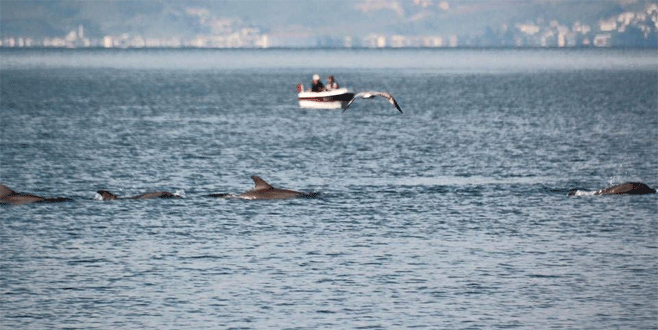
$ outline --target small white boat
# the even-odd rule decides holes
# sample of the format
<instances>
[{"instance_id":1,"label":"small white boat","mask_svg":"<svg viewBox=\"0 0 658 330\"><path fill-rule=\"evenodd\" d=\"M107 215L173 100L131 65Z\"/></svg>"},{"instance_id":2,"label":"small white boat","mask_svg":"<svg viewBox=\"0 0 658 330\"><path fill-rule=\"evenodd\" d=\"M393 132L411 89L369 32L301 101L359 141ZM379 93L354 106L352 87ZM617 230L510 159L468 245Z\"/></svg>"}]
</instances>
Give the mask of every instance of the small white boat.
<instances>
[{"instance_id":1,"label":"small white boat","mask_svg":"<svg viewBox=\"0 0 658 330\"><path fill-rule=\"evenodd\" d=\"M345 88L342 88L334 90L321 92L316 92L304 91L302 83L297 86L299 105L301 108L318 109L345 109L350 100L354 97L354 93Z\"/></svg>"}]
</instances>

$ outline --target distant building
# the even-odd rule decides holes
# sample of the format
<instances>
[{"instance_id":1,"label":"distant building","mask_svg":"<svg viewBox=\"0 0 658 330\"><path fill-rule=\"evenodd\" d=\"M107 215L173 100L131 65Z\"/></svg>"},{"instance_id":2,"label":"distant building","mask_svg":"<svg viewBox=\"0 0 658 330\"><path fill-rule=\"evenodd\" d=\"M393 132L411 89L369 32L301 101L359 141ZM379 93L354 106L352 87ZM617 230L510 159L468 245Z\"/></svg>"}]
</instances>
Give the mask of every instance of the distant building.
<instances>
[{"instance_id":1,"label":"distant building","mask_svg":"<svg viewBox=\"0 0 658 330\"><path fill-rule=\"evenodd\" d=\"M617 29L617 21L614 19L608 19L610 20L600 21L599 23L599 27L600 31L604 32L608 32L613 31Z\"/></svg>"},{"instance_id":2,"label":"distant building","mask_svg":"<svg viewBox=\"0 0 658 330\"><path fill-rule=\"evenodd\" d=\"M572 31L575 33L579 33L584 35L588 34L591 30L591 27L587 25L583 24L582 24L579 22L575 22L572 28Z\"/></svg>"},{"instance_id":3,"label":"distant building","mask_svg":"<svg viewBox=\"0 0 658 330\"><path fill-rule=\"evenodd\" d=\"M429 36L424 38L424 46L427 47L443 47L443 38L439 36Z\"/></svg>"},{"instance_id":4,"label":"distant building","mask_svg":"<svg viewBox=\"0 0 658 330\"><path fill-rule=\"evenodd\" d=\"M381 48L386 47L386 36L378 34L368 34L363 40L363 45L368 48Z\"/></svg>"},{"instance_id":5,"label":"distant building","mask_svg":"<svg viewBox=\"0 0 658 330\"><path fill-rule=\"evenodd\" d=\"M343 39L343 47L348 48L352 48L353 46L353 37L351 36L345 36Z\"/></svg>"},{"instance_id":6,"label":"distant building","mask_svg":"<svg viewBox=\"0 0 658 330\"><path fill-rule=\"evenodd\" d=\"M457 47L459 45L458 41L458 37L455 35L450 35L448 43L449 47Z\"/></svg>"},{"instance_id":7,"label":"distant building","mask_svg":"<svg viewBox=\"0 0 658 330\"><path fill-rule=\"evenodd\" d=\"M408 45L408 40L405 36L399 35L394 35L389 39L391 39L390 46L394 48L398 48L407 47Z\"/></svg>"},{"instance_id":8,"label":"distant building","mask_svg":"<svg viewBox=\"0 0 658 330\"><path fill-rule=\"evenodd\" d=\"M105 36L103 39L103 47L108 48L112 48L113 46L113 38L110 36Z\"/></svg>"},{"instance_id":9,"label":"distant building","mask_svg":"<svg viewBox=\"0 0 658 330\"><path fill-rule=\"evenodd\" d=\"M620 24L625 26L630 24L634 19L635 17L635 13L631 12L625 12L627 13L620 14L617 19L617 23L618 21Z\"/></svg>"},{"instance_id":10,"label":"distant building","mask_svg":"<svg viewBox=\"0 0 658 330\"><path fill-rule=\"evenodd\" d=\"M386 37L384 36L379 36L377 39L377 46L378 48L382 48L386 47Z\"/></svg>"},{"instance_id":11,"label":"distant building","mask_svg":"<svg viewBox=\"0 0 658 330\"><path fill-rule=\"evenodd\" d=\"M593 41L593 45L597 47L607 47L611 46L610 44L611 34L599 34L595 36Z\"/></svg>"},{"instance_id":12,"label":"distant building","mask_svg":"<svg viewBox=\"0 0 658 330\"><path fill-rule=\"evenodd\" d=\"M531 36L536 34L540 31L540 27L536 25L530 24L517 24L517 29L521 32L527 35Z\"/></svg>"}]
</instances>

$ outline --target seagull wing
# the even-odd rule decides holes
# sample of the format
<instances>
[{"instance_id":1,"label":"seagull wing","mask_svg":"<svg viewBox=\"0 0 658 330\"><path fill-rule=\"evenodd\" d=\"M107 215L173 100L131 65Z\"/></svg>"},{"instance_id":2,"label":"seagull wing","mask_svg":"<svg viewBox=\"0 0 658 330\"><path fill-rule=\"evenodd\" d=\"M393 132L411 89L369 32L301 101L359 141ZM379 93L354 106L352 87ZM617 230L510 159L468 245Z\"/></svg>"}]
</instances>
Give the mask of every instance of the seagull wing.
<instances>
[{"instance_id":1,"label":"seagull wing","mask_svg":"<svg viewBox=\"0 0 658 330\"><path fill-rule=\"evenodd\" d=\"M352 98L347 104L345 108L342 112L345 112L357 98L364 98L373 97L368 93L364 92L360 92L360 93L355 94Z\"/></svg>"},{"instance_id":2,"label":"seagull wing","mask_svg":"<svg viewBox=\"0 0 658 330\"><path fill-rule=\"evenodd\" d=\"M345 108L344 108L342 112L345 112L351 105L354 101L355 101L356 97L353 97L347 104Z\"/></svg>"},{"instance_id":3,"label":"seagull wing","mask_svg":"<svg viewBox=\"0 0 658 330\"><path fill-rule=\"evenodd\" d=\"M373 92L374 95L377 95L386 98L390 104L391 103L400 113L403 113L401 109L396 101L393 97L393 96L388 93L384 92Z\"/></svg>"},{"instance_id":4,"label":"seagull wing","mask_svg":"<svg viewBox=\"0 0 658 330\"><path fill-rule=\"evenodd\" d=\"M374 96L378 96L386 98L390 104L391 103L400 113L403 113L401 109L396 101L389 93L383 92L376 92L372 91L370 92L361 92L356 94L348 103L343 111L344 112L348 109L353 102L358 98L367 99L373 98Z\"/></svg>"}]
</instances>

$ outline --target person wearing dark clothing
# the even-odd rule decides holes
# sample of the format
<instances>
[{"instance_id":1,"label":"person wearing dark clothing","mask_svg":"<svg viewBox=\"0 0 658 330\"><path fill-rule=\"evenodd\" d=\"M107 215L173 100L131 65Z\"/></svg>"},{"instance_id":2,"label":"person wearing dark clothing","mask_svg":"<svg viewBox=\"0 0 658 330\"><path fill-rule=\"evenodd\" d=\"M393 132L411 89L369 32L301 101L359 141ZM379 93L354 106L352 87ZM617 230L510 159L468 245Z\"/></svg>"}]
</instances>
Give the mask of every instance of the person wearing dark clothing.
<instances>
[{"instance_id":1,"label":"person wearing dark clothing","mask_svg":"<svg viewBox=\"0 0 658 330\"><path fill-rule=\"evenodd\" d=\"M314 92L321 92L325 90L323 83L322 83L319 75L318 74L314 74L313 79L311 91Z\"/></svg>"}]
</instances>

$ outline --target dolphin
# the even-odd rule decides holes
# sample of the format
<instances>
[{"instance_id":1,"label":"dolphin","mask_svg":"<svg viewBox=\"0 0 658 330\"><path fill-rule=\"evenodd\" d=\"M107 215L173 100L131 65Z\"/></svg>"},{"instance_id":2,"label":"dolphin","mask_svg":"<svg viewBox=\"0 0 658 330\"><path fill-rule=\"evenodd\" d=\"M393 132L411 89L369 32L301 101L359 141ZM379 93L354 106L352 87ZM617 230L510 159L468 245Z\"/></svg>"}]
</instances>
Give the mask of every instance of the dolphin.
<instances>
[{"instance_id":1,"label":"dolphin","mask_svg":"<svg viewBox=\"0 0 658 330\"><path fill-rule=\"evenodd\" d=\"M165 198L183 198L179 195L164 191L158 192L154 192L142 194L130 197L118 197L106 190L98 190L97 192L101 197L102 200L106 200L129 199L142 199Z\"/></svg>"},{"instance_id":2,"label":"dolphin","mask_svg":"<svg viewBox=\"0 0 658 330\"><path fill-rule=\"evenodd\" d=\"M255 184L254 188L239 195L221 194L212 194L207 196L212 197L216 197L235 198L251 200L283 199L290 198L307 198L316 197L320 194L318 192L308 193L275 188L273 187L258 176L253 176L251 177Z\"/></svg>"},{"instance_id":3,"label":"dolphin","mask_svg":"<svg viewBox=\"0 0 658 330\"><path fill-rule=\"evenodd\" d=\"M41 203L48 203L57 202L72 201L68 198L57 197L59 198L49 198L33 195L21 193L16 192L4 185L0 184L0 204L18 204Z\"/></svg>"},{"instance_id":4,"label":"dolphin","mask_svg":"<svg viewBox=\"0 0 658 330\"><path fill-rule=\"evenodd\" d=\"M645 184L640 182L627 182L620 184L600 190L588 194L595 195L632 195L649 194L656 193L655 189L651 188ZM571 196L578 195L579 190L573 189L566 195Z\"/></svg>"}]
</instances>

